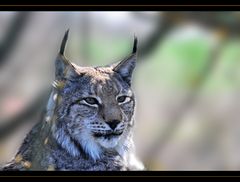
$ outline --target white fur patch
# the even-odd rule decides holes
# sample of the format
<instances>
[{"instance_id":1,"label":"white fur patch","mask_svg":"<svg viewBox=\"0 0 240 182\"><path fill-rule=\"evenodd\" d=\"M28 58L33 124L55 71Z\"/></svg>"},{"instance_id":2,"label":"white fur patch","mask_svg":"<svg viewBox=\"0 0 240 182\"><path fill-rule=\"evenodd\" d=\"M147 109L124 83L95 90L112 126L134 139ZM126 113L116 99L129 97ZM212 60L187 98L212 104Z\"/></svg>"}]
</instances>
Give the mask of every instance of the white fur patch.
<instances>
[{"instance_id":1,"label":"white fur patch","mask_svg":"<svg viewBox=\"0 0 240 182\"><path fill-rule=\"evenodd\" d=\"M131 169L132 170L144 170L145 168L142 162L139 161L134 154L135 153L130 153L128 159L128 164L130 165L128 165Z\"/></svg>"},{"instance_id":2,"label":"white fur patch","mask_svg":"<svg viewBox=\"0 0 240 182\"><path fill-rule=\"evenodd\" d=\"M144 170L145 168L142 162L141 162L136 158L134 144L132 138L132 133L127 133L125 137L124 135L122 141L119 142L119 144L116 149L117 149L118 153L120 154L127 165L131 170Z\"/></svg>"},{"instance_id":3,"label":"white fur patch","mask_svg":"<svg viewBox=\"0 0 240 182\"><path fill-rule=\"evenodd\" d=\"M93 137L89 134L85 132L82 132L79 139L80 143L82 146L85 152L90 155L90 157L94 160L100 159L101 158L102 150L100 146L98 146L98 145Z\"/></svg>"}]
</instances>

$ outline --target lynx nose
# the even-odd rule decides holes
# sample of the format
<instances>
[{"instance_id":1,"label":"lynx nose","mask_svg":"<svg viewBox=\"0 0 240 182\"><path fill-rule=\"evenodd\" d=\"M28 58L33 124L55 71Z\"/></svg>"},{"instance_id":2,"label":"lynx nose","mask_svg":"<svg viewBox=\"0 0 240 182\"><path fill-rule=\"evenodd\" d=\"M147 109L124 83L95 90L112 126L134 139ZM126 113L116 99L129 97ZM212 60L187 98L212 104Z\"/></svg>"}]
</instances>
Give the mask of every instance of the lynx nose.
<instances>
[{"instance_id":1,"label":"lynx nose","mask_svg":"<svg viewBox=\"0 0 240 182\"><path fill-rule=\"evenodd\" d=\"M120 122L119 120L114 120L106 122L112 130L114 130Z\"/></svg>"}]
</instances>

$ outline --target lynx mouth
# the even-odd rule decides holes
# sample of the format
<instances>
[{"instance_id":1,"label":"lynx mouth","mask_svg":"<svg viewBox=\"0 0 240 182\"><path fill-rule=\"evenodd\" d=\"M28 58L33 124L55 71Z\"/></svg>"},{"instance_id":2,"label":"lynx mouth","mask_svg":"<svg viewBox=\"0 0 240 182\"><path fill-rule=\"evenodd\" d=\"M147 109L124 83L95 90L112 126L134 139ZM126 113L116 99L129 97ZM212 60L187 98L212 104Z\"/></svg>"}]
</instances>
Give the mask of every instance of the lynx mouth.
<instances>
[{"instance_id":1,"label":"lynx mouth","mask_svg":"<svg viewBox=\"0 0 240 182\"><path fill-rule=\"evenodd\" d=\"M103 137L105 139L110 139L114 137L118 137L118 136L122 135L123 131L119 132L115 132L103 133L95 133L94 131L94 135L93 133L94 137L99 138Z\"/></svg>"}]
</instances>

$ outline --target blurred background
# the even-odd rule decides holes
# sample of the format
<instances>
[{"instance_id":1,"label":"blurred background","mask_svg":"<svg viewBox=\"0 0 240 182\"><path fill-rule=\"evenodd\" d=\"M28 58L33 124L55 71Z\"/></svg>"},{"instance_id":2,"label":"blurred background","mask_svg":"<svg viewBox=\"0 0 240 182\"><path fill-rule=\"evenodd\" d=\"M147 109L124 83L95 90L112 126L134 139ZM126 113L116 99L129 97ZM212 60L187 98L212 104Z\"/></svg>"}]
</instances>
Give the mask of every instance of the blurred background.
<instances>
[{"instance_id":1,"label":"blurred background","mask_svg":"<svg viewBox=\"0 0 240 182\"><path fill-rule=\"evenodd\" d=\"M240 170L240 124L239 120L240 110L240 12L122 12L113 11L109 12L0 12L0 154L0 166L12 159L25 136L34 124L38 121L47 101L54 76L54 62L63 36L66 29L70 28L70 33L66 51L66 55L72 62L84 66L92 66L103 65L121 60L131 52L134 33L139 38L139 62L135 71L133 85L137 99L136 125L134 138L139 158L143 161L149 170Z\"/></svg>"}]
</instances>

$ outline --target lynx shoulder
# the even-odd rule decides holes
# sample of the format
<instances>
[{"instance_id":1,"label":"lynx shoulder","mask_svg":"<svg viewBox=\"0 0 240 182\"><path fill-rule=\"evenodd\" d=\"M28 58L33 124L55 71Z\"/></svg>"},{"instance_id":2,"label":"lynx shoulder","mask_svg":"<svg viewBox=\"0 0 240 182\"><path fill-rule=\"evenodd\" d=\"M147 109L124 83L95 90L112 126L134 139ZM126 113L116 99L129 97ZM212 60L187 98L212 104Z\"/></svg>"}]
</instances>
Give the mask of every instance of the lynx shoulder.
<instances>
[{"instance_id":1,"label":"lynx shoulder","mask_svg":"<svg viewBox=\"0 0 240 182\"><path fill-rule=\"evenodd\" d=\"M144 168L141 162L138 161L135 155L134 144L132 139L134 122L135 100L134 94L131 88L131 79L133 71L135 67L137 56L137 39L134 38L133 52L125 59L115 64L99 67L80 67L70 62L64 55L64 51L68 36L68 30L64 36L55 64L55 79L52 90L46 109L46 113L44 119L35 126L26 137L15 157L12 161L3 168L3 170L76 170L82 171L129 170L143 170Z\"/></svg>"}]
</instances>

